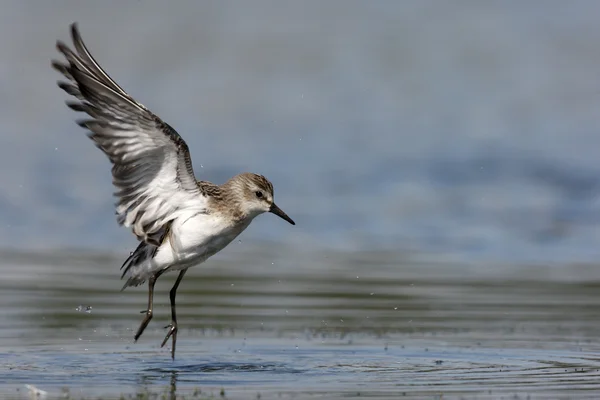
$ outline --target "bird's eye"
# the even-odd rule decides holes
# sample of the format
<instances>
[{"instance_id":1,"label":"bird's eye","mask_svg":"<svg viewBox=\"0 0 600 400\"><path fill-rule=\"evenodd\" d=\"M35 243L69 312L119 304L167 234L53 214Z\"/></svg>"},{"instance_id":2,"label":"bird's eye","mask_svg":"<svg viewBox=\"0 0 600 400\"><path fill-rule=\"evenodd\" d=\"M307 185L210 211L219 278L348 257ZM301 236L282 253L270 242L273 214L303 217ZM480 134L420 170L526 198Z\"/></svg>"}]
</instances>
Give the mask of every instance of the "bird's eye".
<instances>
[{"instance_id":1,"label":"bird's eye","mask_svg":"<svg viewBox=\"0 0 600 400\"><path fill-rule=\"evenodd\" d=\"M260 191L256 191L255 194L257 198L261 198L263 197L263 193Z\"/></svg>"}]
</instances>

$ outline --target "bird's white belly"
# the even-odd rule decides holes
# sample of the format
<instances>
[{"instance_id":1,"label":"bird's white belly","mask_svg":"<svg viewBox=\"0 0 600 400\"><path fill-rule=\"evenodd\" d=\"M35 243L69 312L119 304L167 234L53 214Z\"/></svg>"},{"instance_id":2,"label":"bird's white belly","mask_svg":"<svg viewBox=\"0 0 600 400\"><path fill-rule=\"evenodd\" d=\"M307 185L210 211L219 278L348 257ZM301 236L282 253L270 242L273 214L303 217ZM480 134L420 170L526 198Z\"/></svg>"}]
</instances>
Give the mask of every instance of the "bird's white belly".
<instances>
[{"instance_id":1,"label":"bird's white belly","mask_svg":"<svg viewBox=\"0 0 600 400\"><path fill-rule=\"evenodd\" d=\"M248 226L250 221L234 224L218 214L198 214L187 218L179 218L172 223L170 235L157 252L153 260L156 267L161 269L178 270L185 269L201 263L224 248L232 241Z\"/></svg>"}]
</instances>

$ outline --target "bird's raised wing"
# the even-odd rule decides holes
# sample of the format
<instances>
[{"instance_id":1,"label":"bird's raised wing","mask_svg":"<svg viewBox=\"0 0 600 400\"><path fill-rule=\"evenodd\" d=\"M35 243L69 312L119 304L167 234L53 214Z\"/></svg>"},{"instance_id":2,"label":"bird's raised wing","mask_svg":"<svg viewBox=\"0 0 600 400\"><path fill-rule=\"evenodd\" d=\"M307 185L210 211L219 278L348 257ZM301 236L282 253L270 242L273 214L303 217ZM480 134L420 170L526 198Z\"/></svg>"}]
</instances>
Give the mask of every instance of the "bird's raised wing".
<instances>
[{"instance_id":1,"label":"bird's raised wing","mask_svg":"<svg viewBox=\"0 0 600 400\"><path fill-rule=\"evenodd\" d=\"M116 208L119 223L131 228L138 239L159 246L166 227L184 209L204 209L206 199L197 183L192 166L188 146L175 130L131 97L110 78L93 58L83 43L76 24L71 24L71 31L75 52L58 40L57 49L66 57L67 63L52 62L53 67L65 76L70 82L59 81L57 85L79 101L68 101L67 105L74 110L87 113L92 119L78 121L79 125L90 130L89 136L108 157L112 163L113 183L117 189L114 195L118 197Z\"/></svg>"}]
</instances>

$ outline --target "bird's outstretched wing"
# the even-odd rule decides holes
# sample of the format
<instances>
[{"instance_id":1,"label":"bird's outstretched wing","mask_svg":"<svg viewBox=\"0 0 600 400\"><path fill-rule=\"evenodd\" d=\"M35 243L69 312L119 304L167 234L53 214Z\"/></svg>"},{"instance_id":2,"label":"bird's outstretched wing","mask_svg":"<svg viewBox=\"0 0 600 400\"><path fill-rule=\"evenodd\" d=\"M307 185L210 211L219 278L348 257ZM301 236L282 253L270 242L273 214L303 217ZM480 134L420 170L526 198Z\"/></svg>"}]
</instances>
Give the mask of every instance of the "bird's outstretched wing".
<instances>
[{"instance_id":1,"label":"bird's outstretched wing","mask_svg":"<svg viewBox=\"0 0 600 400\"><path fill-rule=\"evenodd\" d=\"M52 66L66 77L69 82L58 81L59 87L79 101L68 101L67 105L74 110L86 113L92 118L78 121L79 125L90 130L89 136L108 157L112 163L113 183L117 189L114 195L118 197L116 208L119 224L130 227L139 240L160 246L166 225L177 216L179 210L200 209L205 207L206 199L195 178L187 144L174 129L130 96L109 77L94 59L83 43L76 24L71 24L71 31L75 52L59 40L56 47L66 58L66 63L53 61Z\"/></svg>"}]
</instances>

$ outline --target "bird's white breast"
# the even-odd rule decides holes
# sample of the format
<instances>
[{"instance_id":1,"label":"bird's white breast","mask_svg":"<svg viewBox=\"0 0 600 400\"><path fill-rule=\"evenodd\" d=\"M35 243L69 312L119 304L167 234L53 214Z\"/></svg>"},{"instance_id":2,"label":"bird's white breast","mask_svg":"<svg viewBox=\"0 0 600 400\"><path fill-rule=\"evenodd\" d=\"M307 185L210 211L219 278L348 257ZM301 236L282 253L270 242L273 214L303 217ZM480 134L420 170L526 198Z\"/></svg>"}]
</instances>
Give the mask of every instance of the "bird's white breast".
<instances>
[{"instance_id":1,"label":"bird's white breast","mask_svg":"<svg viewBox=\"0 0 600 400\"><path fill-rule=\"evenodd\" d=\"M183 216L173 221L170 234L168 238L159 249L154 259L155 266L175 270L184 269L200 263L204 261L224 248L240 234L249 224L251 220L235 223L219 214L209 214L199 213L194 215Z\"/></svg>"}]
</instances>

